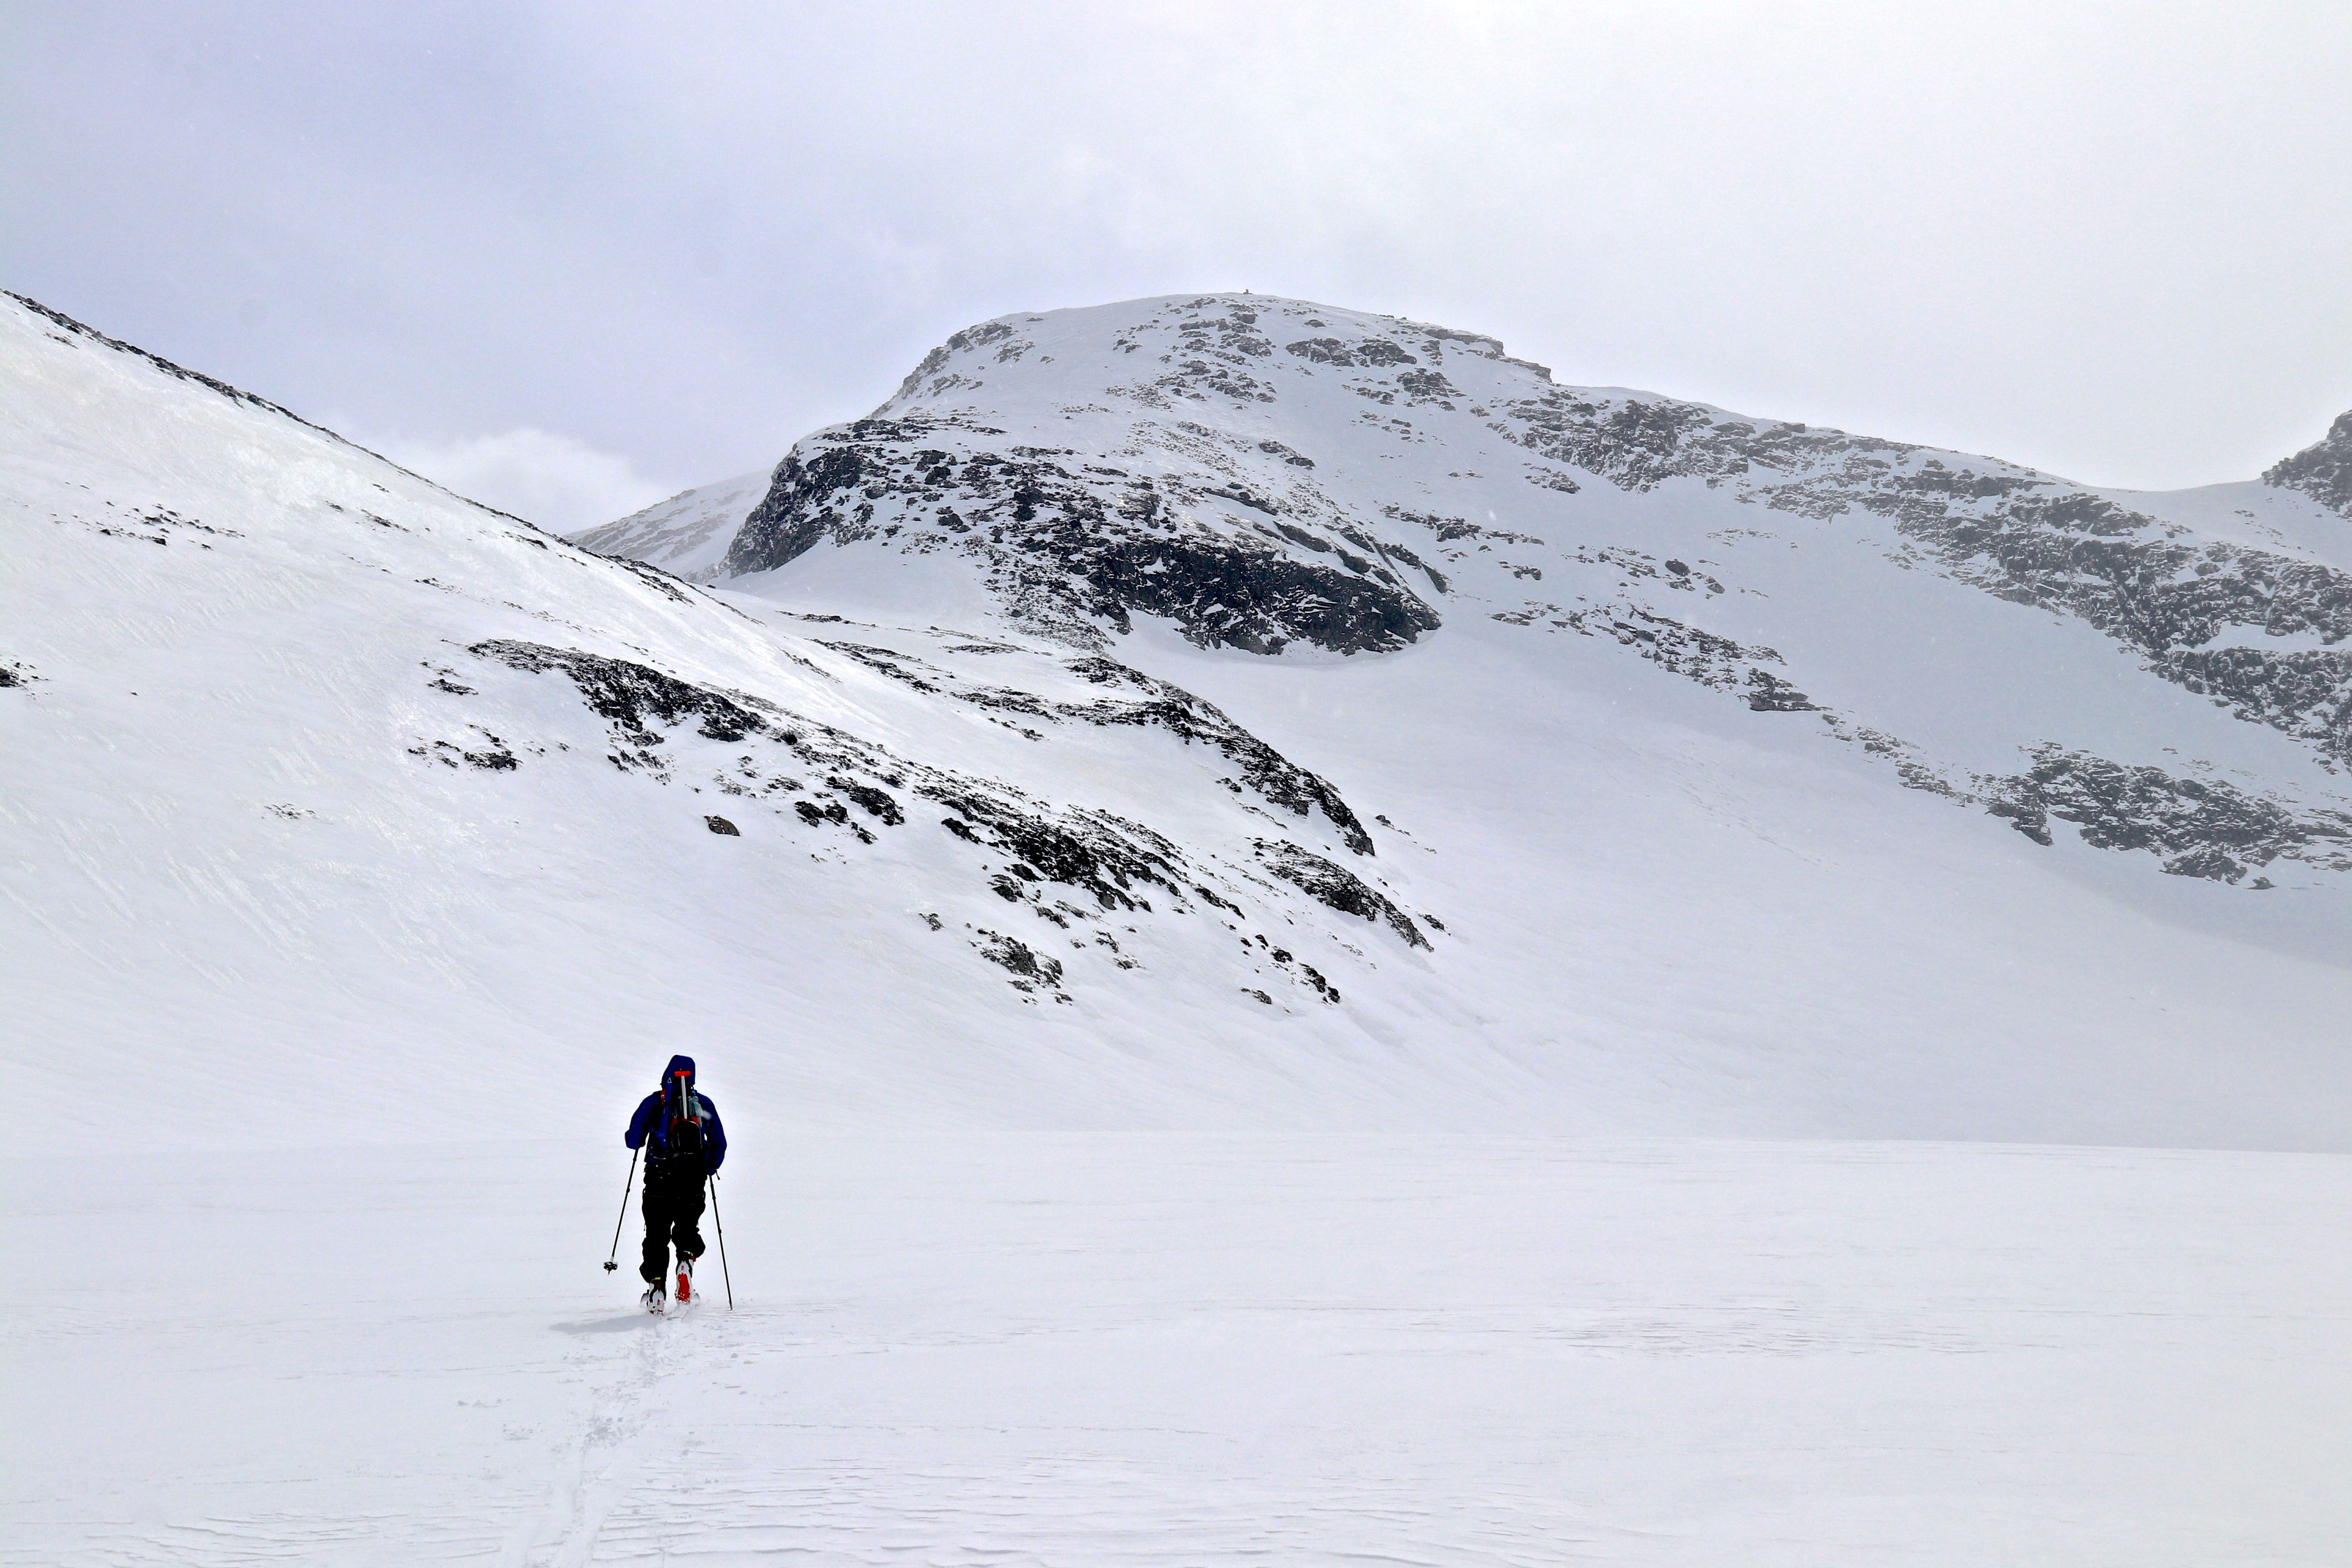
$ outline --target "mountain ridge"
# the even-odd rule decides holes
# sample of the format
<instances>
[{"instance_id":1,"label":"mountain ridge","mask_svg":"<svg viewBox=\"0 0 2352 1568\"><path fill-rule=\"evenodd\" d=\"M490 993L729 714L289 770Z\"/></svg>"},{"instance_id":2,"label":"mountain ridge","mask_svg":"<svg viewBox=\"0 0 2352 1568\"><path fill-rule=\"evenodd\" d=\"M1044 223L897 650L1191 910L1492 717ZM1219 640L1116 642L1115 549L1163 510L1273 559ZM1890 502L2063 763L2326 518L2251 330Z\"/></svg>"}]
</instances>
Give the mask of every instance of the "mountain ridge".
<instances>
[{"instance_id":1,"label":"mountain ridge","mask_svg":"<svg viewBox=\"0 0 2352 1568\"><path fill-rule=\"evenodd\" d=\"M2090 489L2021 466L1617 389L1565 388L1486 335L1266 296L1202 295L1004 317L952 333L874 414L796 443L707 574L714 582L779 574L821 544L964 558L1013 621L1034 634L1102 648L1139 615L1170 619L1195 644L1273 655L1299 645L1343 655L1391 653L1436 631L1459 605L1502 621L1610 637L1664 668L1739 696L1757 710L1824 712L1777 647L1702 624L1726 587L1715 573L1587 532L1571 553L1586 580L1619 576L1618 591L1502 605L1450 579L1498 543L1528 557L1500 563L1517 583L1542 583L1546 532L1581 528L1580 493L1597 481L1633 499L1694 481L1741 506L1822 524L1867 516L1892 525L1882 549L1901 568L1930 570L2002 599L2074 617L2137 657L2144 671L2306 744L2331 775L2352 752L2352 575L2242 506L2235 536L2170 518L2163 500ZM2167 870L2236 882L2281 856L2345 868L2342 809L2252 798L2233 784L2095 756L2054 736L2020 737L2029 765L1998 770L1927 763L1889 721L1829 709L1823 721L1897 763L1904 782L1983 806L2042 843L2053 815L2107 845L2160 849ZM1398 456L1346 441L1363 426L1406 447L1437 441L1459 469L1517 462L1528 493L1429 499L1445 486L1364 471ZM2280 497L2323 503L2288 520L2305 535L2322 515L2350 415L2328 439L2278 465L2262 481ZM1362 402L1339 429L1318 376ZM706 510L697 547L709 559L717 531Z\"/></svg>"},{"instance_id":2,"label":"mountain ridge","mask_svg":"<svg viewBox=\"0 0 2352 1568\"><path fill-rule=\"evenodd\" d=\"M464 1083L533 1137L591 1131L657 1045L727 1063L730 1110L781 1127L1240 1128L1905 1137L2337 1147L2352 1092L2334 1031L2348 1001L2331 774L2320 750L2141 671L2086 621L1958 581L1873 513L1838 523L1731 500L1699 475L1625 487L1496 437L1469 463L1398 378L1431 363L1350 364L1279 352L1314 379L1097 344L1122 374L1073 399L1068 344L988 342L946 407L912 407L826 507L775 514L813 539L783 564L701 585L521 527L279 413L0 300L0 511L16 569L0 586L0 807L15 852L0 872L5 977L21 1022L0 1061L10 1093L43 1093L58 1040L78 1043L78 1100L32 1133L35 1148L203 1147L226 1136L403 1142L446 1131L425 1083ZM1207 561L1289 561L1242 593L1158 584L1171 539ZM1378 607L1415 605L1436 623L1349 654L1298 632L1379 630ZM1439 339L1448 386L1535 374ZM1127 551L1128 579L1054 555L1056 541ZM1102 538L1068 507L1150 492L1156 510L1107 508ZM1364 357L1334 312L1316 332Z\"/></svg>"}]
</instances>

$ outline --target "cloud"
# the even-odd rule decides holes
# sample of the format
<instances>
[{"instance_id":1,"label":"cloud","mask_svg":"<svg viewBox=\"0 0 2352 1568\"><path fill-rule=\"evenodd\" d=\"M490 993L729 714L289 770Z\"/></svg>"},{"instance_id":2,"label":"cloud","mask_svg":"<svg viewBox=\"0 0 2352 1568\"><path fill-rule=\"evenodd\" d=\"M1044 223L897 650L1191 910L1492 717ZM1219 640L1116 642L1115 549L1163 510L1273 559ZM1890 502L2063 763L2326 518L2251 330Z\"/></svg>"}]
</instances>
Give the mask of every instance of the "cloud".
<instances>
[{"instance_id":1,"label":"cloud","mask_svg":"<svg viewBox=\"0 0 2352 1568\"><path fill-rule=\"evenodd\" d=\"M2352 5L2206 5L2191 0L1980 0L1962 7L1735 0L1675 5L1213 0L855 5L840 0L653 5L177 5L0 3L0 281L125 339L310 414L370 431L559 431L688 482L772 464L798 436L871 409L948 332L1009 311L1240 286L1489 331L1575 384L1640 386L1770 416L2003 455L2084 479L2160 487L2246 477L2315 439L2352 399L2352 204L2327 195L2352 187Z\"/></svg>"},{"instance_id":2,"label":"cloud","mask_svg":"<svg viewBox=\"0 0 2352 1568\"><path fill-rule=\"evenodd\" d=\"M372 444L383 456L467 497L560 532L570 532L619 518L659 500L677 487L664 487L643 477L626 458L598 450L569 436L520 426L502 433L437 442L391 438Z\"/></svg>"}]
</instances>

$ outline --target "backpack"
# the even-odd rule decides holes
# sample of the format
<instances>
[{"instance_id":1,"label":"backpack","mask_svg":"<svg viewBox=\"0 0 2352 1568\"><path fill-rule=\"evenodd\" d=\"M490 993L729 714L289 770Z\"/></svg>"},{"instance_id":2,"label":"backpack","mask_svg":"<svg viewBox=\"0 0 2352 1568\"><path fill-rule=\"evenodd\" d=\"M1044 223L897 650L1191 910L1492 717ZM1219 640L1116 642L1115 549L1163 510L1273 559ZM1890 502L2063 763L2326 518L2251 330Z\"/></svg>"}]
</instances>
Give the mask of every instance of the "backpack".
<instances>
[{"instance_id":1,"label":"backpack","mask_svg":"<svg viewBox=\"0 0 2352 1568\"><path fill-rule=\"evenodd\" d=\"M665 1158L701 1162L707 1154L705 1116L699 1097L688 1086L688 1075L680 1071L669 1079L665 1089L662 1116L662 1146Z\"/></svg>"}]
</instances>

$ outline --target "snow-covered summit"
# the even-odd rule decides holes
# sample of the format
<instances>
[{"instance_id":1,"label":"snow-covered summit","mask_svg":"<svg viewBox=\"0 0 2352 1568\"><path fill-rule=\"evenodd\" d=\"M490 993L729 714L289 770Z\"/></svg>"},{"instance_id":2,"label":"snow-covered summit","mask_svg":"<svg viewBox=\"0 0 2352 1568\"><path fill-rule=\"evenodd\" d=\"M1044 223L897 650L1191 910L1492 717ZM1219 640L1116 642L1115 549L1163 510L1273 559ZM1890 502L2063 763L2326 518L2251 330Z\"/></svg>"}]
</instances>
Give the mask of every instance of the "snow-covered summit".
<instances>
[{"instance_id":1,"label":"snow-covered summit","mask_svg":"<svg viewBox=\"0 0 2352 1568\"><path fill-rule=\"evenodd\" d=\"M722 579L751 590L914 606L980 606L1024 630L1097 649L1148 618L1202 647L1377 656L1411 647L1465 620L1597 639L1769 713L1816 713L1828 733L1890 760L1899 781L1983 806L2042 841L2053 817L2083 826L2099 844L2158 850L2167 869L2239 883L2281 859L2338 869L2352 863L2352 826L2331 786L2352 749L2352 585L2332 497L2334 437L2251 483L2169 497L2093 490L2015 465L1614 388L1566 388L1490 336L1260 295L1207 295L1000 318L952 335L868 418L815 434L794 447L723 554ZM2092 698L2039 647L2054 617L2132 659L2134 677ZM1954 585L1923 618L1889 619L1923 574ZM2227 709L2234 724L2187 710L2183 694ZM2288 748L2243 731L2250 724L2294 739ZM1988 682L2014 695L1988 707Z\"/></svg>"}]
</instances>

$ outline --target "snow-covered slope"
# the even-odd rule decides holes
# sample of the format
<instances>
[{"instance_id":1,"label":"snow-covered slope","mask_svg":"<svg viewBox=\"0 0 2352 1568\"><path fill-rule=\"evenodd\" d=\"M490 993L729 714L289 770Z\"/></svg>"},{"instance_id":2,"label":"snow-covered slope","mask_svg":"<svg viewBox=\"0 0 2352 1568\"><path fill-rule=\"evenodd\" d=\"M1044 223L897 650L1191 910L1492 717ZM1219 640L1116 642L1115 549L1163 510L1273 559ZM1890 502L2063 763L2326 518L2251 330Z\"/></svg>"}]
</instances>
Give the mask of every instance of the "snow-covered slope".
<instances>
[{"instance_id":1,"label":"snow-covered slope","mask_svg":"<svg viewBox=\"0 0 2352 1568\"><path fill-rule=\"evenodd\" d=\"M925 649L988 674L982 700L942 695L863 625L738 609L651 569L599 556L451 495L277 409L13 299L0 309L0 463L9 537L4 633L9 1091L40 1095L70 1059L76 1091L23 1135L36 1143L287 1142L445 1131L455 1090L542 1131L603 1113L650 1051L677 1045L738 1058L736 1083L787 1118L1077 1125L1293 1117L1323 1100L1402 1116L1457 1070L1365 1070L1365 1020L1413 1002L1436 981L1422 924L1349 868L1365 829L1336 791L1205 704L1102 658L942 632ZM1484 1096L1464 1076L1450 1093L1459 1112Z\"/></svg>"},{"instance_id":2,"label":"snow-covered slope","mask_svg":"<svg viewBox=\"0 0 2352 1568\"><path fill-rule=\"evenodd\" d=\"M1541 433L1587 418L1639 433L1660 420L1646 401L1552 393L1489 342L1293 305L1224 299L1077 312L961 335L876 420L804 442L730 546L730 588L709 593L465 502L278 410L17 301L0 310L0 454L12 565L4 594L9 1089L38 1093L70 1045L78 1093L28 1138L176 1143L400 1139L446 1131L440 1085L463 1085L542 1131L592 1124L673 1046L728 1062L733 1100L769 1123L1623 1130L2336 1146L2352 1108L2329 738L2242 721L2119 652L2093 612L1993 595L1891 518L1812 517L1688 431L1648 458Z\"/></svg>"},{"instance_id":3,"label":"snow-covered slope","mask_svg":"<svg viewBox=\"0 0 2352 1568\"><path fill-rule=\"evenodd\" d=\"M1658 475L1551 453L1547 395L1490 345L1327 311L1263 355L1193 321L1298 308L1227 300L1072 313L952 348L882 421L805 442L732 541L747 574L709 591L475 506L267 405L16 300L0 300L0 1089L16 1110L0 1207L33 1272L0 1306L0 1563L879 1561L1642 1563L2326 1562L2340 1536L2341 1408L2352 1383L2344 1155L1853 1142L1859 1136L2342 1146L2350 1111L2332 729L2302 697L2331 672L2336 528L2309 487L2063 501L2083 539L2046 518L1877 510L1865 453L1859 512L1814 516L1757 468ZM654 1068L686 1047L729 1120L721 1270L691 1312L653 1319L601 1261L631 1163L614 1136ZM2193 690L2180 654L2236 648L2249 678L2237 718ZM1621 432L1680 419L1648 398L1563 395ZM2143 647L2202 604L2214 637Z\"/></svg>"},{"instance_id":4,"label":"snow-covered slope","mask_svg":"<svg viewBox=\"0 0 2352 1568\"><path fill-rule=\"evenodd\" d=\"M766 495L772 476L764 470L692 489L626 517L572 535L578 543L596 552L645 561L689 582L707 583L719 576L726 552L750 511Z\"/></svg>"}]
</instances>

